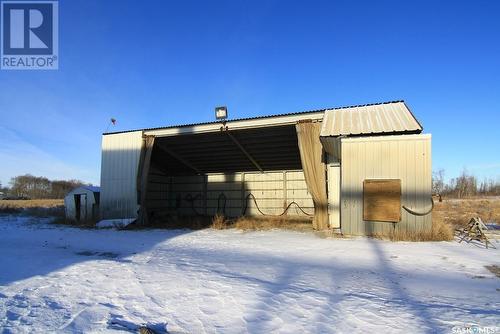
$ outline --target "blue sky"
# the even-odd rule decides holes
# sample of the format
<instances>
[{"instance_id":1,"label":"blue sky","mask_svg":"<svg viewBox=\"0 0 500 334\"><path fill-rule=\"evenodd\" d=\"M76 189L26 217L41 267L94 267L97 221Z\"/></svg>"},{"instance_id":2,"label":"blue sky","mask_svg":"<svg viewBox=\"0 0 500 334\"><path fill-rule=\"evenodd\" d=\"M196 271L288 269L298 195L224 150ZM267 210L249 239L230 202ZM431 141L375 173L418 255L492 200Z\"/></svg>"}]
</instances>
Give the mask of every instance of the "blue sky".
<instances>
[{"instance_id":1,"label":"blue sky","mask_svg":"<svg viewBox=\"0 0 500 334\"><path fill-rule=\"evenodd\" d=\"M433 135L433 169L445 168L447 177L456 177L464 167L481 177L500 178L499 130L500 120L500 2L492 1L366 1L141 1L60 0L59 71L0 71L0 181L6 185L12 176L27 173L55 178L75 178L98 184L100 172L100 140L112 116L119 120L113 131L213 120L213 107L227 104L231 118L310 110L314 109L404 99L424 126L424 131Z\"/></svg>"}]
</instances>

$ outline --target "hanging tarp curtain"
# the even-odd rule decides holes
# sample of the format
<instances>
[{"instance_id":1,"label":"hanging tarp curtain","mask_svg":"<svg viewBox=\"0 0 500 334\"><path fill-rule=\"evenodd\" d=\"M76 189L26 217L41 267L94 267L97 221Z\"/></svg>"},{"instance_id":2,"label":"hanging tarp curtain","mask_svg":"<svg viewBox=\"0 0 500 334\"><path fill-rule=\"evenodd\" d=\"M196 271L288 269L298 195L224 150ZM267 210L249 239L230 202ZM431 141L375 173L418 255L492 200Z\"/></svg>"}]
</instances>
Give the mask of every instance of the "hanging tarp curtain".
<instances>
[{"instance_id":1,"label":"hanging tarp curtain","mask_svg":"<svg viewBox=\"0 0 500 334\"><path fill-rule=\"evenodd\" d=\"M143 143L139 165L137 179L137 197L139 206L139 211L138 220L139 224L148 225L148 212L146 200L148 182L148 178L151 161L152 154L155 138L154 136L144 136L143 139Z\"/></svg>"},{"instance_id":2,"label":"hanging tarp curtain","mask_svg":"<svg viewBox=\"0 0 500 334\"><path fill-rule=\"evenodd\" d=\"M328 214L325 165L323 161L323 149L320 138L321 123L303 122L296 125L297 136L302 166L308 190L312 197L315 210L313 221L313 227L318 230L328 229Z\"/></svg>"}]
</instances>

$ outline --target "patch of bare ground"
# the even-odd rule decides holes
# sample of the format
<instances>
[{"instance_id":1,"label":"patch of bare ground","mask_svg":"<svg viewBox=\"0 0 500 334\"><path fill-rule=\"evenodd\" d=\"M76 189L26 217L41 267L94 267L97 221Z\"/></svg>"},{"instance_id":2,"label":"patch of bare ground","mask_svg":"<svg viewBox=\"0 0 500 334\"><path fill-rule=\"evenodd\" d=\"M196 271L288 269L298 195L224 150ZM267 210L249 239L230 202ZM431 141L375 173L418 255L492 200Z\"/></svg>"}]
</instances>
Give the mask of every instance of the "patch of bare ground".
<instances>
[{"instance_id":1,"label":"patch of bare ground","mask_svg":"<svg viewBox=\"0 0 500 334\"><path fill-rule=\"evenodd\" d=\"M68 219L63 216L59 216L61 217L56 217L52 222L53 224L57 224L75 227L82 228L96 228L97 221L93 220L85 221L79 221Z\"/></svg>"},{"instance_id":2,"label":"patch of bare ground","mask_svg":"<svg viewBox=\"0 0 500 334\"><path fill-rule=\"evenodd\" d=\"M198 230L210 227L212 223L212 217L199 215L197 216L177 215L171 212L156 212L153 216L149 218L149 224L146 228L173 229L185 229ZM127 229L140 229L145 228L141 226L136 223L134 223L127 226Z\"/></svg>"}]
</instances>

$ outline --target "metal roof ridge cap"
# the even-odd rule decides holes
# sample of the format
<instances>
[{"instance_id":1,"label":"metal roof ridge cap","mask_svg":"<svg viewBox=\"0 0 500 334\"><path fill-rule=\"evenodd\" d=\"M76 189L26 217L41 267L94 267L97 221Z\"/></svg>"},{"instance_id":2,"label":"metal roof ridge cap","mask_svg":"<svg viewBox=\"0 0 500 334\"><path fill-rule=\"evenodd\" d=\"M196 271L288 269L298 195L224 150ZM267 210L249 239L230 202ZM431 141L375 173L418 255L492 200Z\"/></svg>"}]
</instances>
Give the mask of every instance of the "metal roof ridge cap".
<instances>
[{"instance_id":1,"label":"metal roof ridge cap","mask_svg":"<svg viewBox=\"0 0 500 334\"><path fill-rule=\"evenodd\" d=\"M405 103L405 100L391 100L393 101L388 101L375 103L361 104L355 105L343 106L331 108L325 108L324 111L330 111L342 109L352 109L361 107L365 107L383 105L388 104Z\"/></svg>"},{"instance_id":2,"label":"metal roof ridge cap","mask_svg":"<svg viewBox=\"0 0 500 334\"><path fill-rule=\"evenodd\" d=\"M343 106L331 108L327 108L305 111L280 114L268 115L252 117L243 118L239 118L231 120L227 120L226 123L241 121L255 120L262 119L267 119L277 117L295 116L300 115L306 114L321 113L326 114L326 111L347 109L361 107L381 105L388 104L401 103L405 103L404 100L392 100L394 101L389 101L374 103L363 104L355 105ZM109 135L125 133L140 131L149 131L189 127L204 125L216 124L221 123L218 121L212 121L208 122L205 122L164 126L160 127L146 128L142 128L112 132L105 132L101 135Z\"/></svg>"}]
</instances>

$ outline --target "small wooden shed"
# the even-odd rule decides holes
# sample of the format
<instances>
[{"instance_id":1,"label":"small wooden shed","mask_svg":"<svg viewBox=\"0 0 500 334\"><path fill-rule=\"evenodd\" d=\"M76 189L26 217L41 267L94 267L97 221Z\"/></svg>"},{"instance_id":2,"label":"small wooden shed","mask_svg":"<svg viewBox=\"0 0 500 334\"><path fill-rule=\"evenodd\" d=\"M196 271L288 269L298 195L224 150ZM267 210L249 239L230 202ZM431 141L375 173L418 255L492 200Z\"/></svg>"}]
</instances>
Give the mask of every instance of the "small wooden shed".
<instances>
[{"instance_id":1,"label":"small wooden shed","mask_svg":"<svg viewBox=\"0 0 500 334\"><path fill-rule=\"evenodd\" d=\"M88 221L97 219L99 214L100 191L100 187L90 186L82 186L70 191L64 198L66 218L68 219L78 221Z\"/></svg>"}]
</instances>

